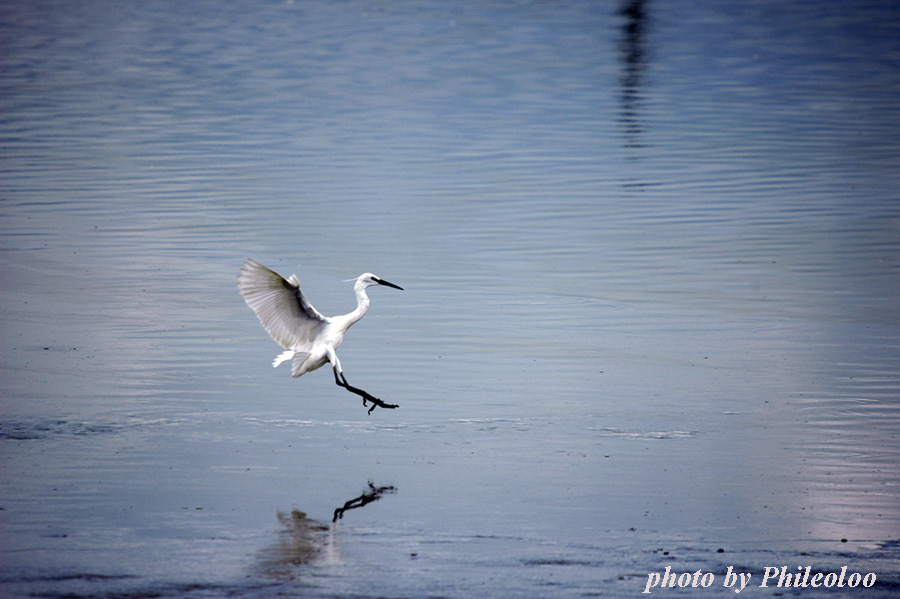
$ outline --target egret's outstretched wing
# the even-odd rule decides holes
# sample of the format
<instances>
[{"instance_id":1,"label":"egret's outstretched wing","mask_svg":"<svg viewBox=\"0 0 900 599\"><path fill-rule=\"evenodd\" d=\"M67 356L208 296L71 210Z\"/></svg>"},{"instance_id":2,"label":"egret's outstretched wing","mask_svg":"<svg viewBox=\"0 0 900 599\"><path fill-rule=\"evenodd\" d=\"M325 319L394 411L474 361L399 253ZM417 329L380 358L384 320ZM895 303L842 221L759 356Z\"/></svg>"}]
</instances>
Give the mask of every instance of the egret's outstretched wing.
<instances>
[{"instance_id":1,"label":"egret's outstretched wing","mask_svg":"<svg viewBox=\"0 0 900 599\"><path fill-rule=\"evenodd\" d=\"M264 328L276 342L286 348L297 348L313 340L318 332L329 322L327 318L318 312L305 298L301 291L296 275L287 280L276 273L249 258L240 270L237 286L246 303L256 314Z\"/></svg>"}]
</instances>

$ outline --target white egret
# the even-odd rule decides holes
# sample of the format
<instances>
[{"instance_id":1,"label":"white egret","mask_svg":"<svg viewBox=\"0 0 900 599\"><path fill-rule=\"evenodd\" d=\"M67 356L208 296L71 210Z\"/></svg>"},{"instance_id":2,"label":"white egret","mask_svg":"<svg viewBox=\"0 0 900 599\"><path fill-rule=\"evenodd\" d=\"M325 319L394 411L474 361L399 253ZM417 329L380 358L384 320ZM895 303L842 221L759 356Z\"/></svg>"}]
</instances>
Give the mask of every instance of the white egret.
<instances>
[{"instance_id":1,"label":"white egret","mask_svg":"<svg viewBox=\"0 0 900 599\"><path fill-rule=\"evenodd\" d=\"M327 317L318 312L307 300L301 290L299 280L295 274L286 280L278 274L249 258L240 270L237 286L247 305L254 311L264 328L275 341L287 350L273 360L273 368L288 360L292 360L292 376L296 378L319 368L328 362L332 365L336 384L362 397L364 407L367 400L373 403L369 413L377 407L394 408L399 406L386 403L363 390L350 385L344 375L336 352L349 328L366 314L370 303L365 289L373 285L382 285L402 290L399 286L388 282L370 273L364 273L357 278L354 287L357 300L357 308L346 315Z\"/></svg>"}]
</instances>

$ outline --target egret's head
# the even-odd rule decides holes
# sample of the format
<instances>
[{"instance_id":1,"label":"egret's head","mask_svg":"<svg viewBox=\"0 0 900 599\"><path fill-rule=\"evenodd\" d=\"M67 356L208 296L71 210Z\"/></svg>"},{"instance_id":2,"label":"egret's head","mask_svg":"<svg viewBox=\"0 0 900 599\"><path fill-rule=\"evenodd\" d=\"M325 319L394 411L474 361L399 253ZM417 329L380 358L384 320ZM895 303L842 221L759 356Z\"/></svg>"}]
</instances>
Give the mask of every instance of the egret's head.
<instances>
[{"instance_id":1,"label":"egret's head","mask_svg":"<svg viewBox=\"0 0 900 599\"><path fill-rule=\"evenodd\" d=\"M364 288L375 285L382 285L401 290L404 288L384 280L377 276L371 273L364 273L357 278L356 285Z\"/></svg>"}]
</instances>

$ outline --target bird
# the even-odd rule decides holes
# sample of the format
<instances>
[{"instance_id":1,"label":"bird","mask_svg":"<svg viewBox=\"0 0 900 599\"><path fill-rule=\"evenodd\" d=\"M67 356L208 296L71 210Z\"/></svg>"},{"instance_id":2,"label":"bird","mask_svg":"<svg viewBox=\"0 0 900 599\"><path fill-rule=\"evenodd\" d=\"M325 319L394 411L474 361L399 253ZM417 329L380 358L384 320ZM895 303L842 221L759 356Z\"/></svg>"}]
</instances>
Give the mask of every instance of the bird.
<instances>
[{"instance_id":1,"label":"bird","mask_svg":"<svg viewBox=\"0 0 900 599\"><path fill-rule=\"evenodd\" d=\"M332 367L336 384L363 398L363 405L372 402L369 414L377 407L392 409L399 406L387 403L348 383L336 352L349 328L363 317L369 309L370 301L365 289L377 285L403 290L403 288L368 272L361 275L355 280L354 289L357 301L356 309L344 315L328 317L323 315L310 304L301 290L296 273L287 279L252 259L246 259L237 278L237 288L248 306L253 310L263 327L274 341L286 349L273 360L273 368L290 359L292 364L291 373L296 378L330 363Z\"/></svg>"}]
</instances>

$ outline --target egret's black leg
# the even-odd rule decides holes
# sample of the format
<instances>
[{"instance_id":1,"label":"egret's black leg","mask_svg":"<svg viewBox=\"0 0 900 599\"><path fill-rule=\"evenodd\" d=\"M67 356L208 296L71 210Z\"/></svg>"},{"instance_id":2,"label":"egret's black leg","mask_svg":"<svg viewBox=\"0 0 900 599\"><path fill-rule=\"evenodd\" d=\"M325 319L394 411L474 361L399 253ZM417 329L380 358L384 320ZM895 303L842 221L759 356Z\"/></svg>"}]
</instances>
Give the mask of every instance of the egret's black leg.
<instances>
[{"instance_id":1,"label":"egret's black leg","mask_svg":"<svg viewBox=\"0 0 900 599\"><path fill-rule=\"evenodd\" d=\"M349 391L362 397L364 406L366 406L366 400L370 400L373 404L368 411L369 415L377 407L388 409L393 409L398 407L398 405L386 403L363 390L352 386L348 383L342 372L340 374L335 368L334 372L336 384L347 389Z\"/></svg>"},{"instance_id":2,"label":"egret's black leg","mask_svg":"<svg viewBox=\"0 0 900 599\"><path fill-rule=\"evenodd\" d=\"M367 397L369 394L364 391L351 386L347 383L346 379L342 373L340 373L340 379L337 369L333 369L335 380L337 385L348 389L362 397L363 405L367 407Z\"/></svg>"}]
</instances>

